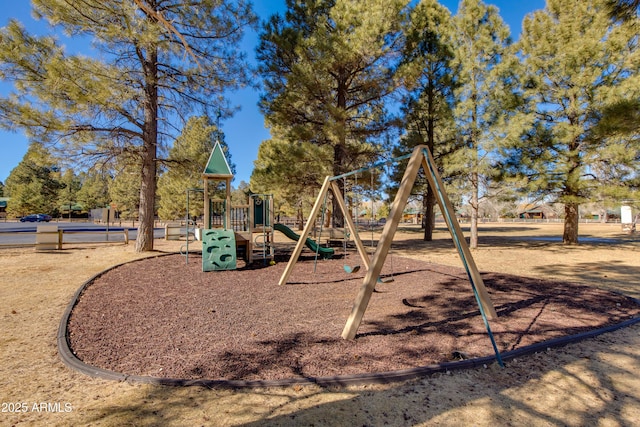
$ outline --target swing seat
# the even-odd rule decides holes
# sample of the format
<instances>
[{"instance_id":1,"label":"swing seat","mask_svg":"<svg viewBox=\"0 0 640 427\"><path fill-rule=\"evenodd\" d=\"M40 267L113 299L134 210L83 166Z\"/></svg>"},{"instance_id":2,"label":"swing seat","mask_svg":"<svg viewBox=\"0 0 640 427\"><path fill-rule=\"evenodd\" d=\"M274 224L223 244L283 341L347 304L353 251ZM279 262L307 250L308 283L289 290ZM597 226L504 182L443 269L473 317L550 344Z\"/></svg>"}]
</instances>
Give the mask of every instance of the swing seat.
<instances>
[{"instance_id":1,"label":"swing seat","mask_svg":"<svg viewBox=\"0 0 640 427\"><path fill-rule=\"evenodd\" d=\"M358 272L360 269L360 265L355 265L357 266L352 267L348 265L344 265L343 267L346 273L350 274Z\"/></svg>"},{"instance_id":2,"label":"swing seat","mask_svg":"<svg viewBox=\"0 0 640 427\"><path fill-rule=\"evenodd\" d=\"M389 283L394 282L394 278L393 277L389 277L381 278L383 277L378 277L377 283Z\"/></svg>"}]
</instances>

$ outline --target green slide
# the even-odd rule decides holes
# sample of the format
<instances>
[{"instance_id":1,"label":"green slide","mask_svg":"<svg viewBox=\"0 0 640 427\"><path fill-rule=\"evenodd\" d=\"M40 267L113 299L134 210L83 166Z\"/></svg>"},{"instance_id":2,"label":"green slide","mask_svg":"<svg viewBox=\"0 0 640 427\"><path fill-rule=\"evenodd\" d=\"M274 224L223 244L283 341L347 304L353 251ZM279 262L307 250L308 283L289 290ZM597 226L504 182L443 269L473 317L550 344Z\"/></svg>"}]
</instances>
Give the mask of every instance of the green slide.
<instances>
[{"instance_id":1,"label":"green slide","mask_svg":"<svg viewBox=\"0 0 640 427\"><path fill-rule=\"evenodd\" d=\"M310 238L307 238L305 243L308 248L317 253L325 259L328 259L332 257L334 253L334 249L322 247L317 245L317 243ZM287 237L293 240L298 241L300 236L291 229L285 225L277 222L274 226L274 230L280 231Z\"/></svg>"}]
</instances>

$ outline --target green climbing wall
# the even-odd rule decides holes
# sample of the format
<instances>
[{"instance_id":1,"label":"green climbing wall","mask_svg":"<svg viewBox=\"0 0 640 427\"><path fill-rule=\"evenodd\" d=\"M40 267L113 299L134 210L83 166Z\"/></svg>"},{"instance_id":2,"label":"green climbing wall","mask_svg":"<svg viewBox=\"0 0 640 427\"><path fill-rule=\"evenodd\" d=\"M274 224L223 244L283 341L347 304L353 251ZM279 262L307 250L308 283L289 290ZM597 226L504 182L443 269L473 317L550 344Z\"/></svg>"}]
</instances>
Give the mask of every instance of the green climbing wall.
<instances>
[{"instance_id":1,"label":"green climbing wall","mask_svg":"<svg viewBox=\"0 0 640 427\"><path fill-rule=\"evenodd\" d=\"M236 269L236 249L235 234L233 230L219 229L204 229L202 235L203 252L202 263L202 271L231 270Z\"/></svg>"}]
</instances>

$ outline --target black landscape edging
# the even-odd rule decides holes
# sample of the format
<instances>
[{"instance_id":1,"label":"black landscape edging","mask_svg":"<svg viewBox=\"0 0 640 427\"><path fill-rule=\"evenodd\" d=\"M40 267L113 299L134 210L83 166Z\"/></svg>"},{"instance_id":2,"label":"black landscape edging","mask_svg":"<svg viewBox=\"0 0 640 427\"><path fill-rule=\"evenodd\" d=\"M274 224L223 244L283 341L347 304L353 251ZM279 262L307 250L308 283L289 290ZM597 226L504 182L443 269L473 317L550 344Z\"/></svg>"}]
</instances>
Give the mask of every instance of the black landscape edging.
<instances>
[{"instance_id":1,"label":"black landscape edging","mask_svg":"<svg viewBox=\"0 0 640 427\"><path fill-rule=\"evenodd\" d=\"M210 388L248 388L281 387L300 385L340 386L389 383L410 380L442 372L474 368L491 364L496 361L496 356L488 356L453 362L446 362L413 368L385 372L342 375L323 377L306 377L272 380L182 379L129 375L88 365L77 358L70 348L67 327L72 311L87 286L104 274L123 265L149 258L142 258L113 266L95 275L88 280L77 290L62 317L57 336L58 351L64 364L71 368L89 376L102 379L159 385L176 386L200 386ZM636 317L623 322L594 330L541 342L506 352L500 353L501 359L505 361L555 348L564 346L639 323L640 317ZM163 253L155 257L172 255L176 253ZM640 299L633 299L636 303L640 305Z\"/></svg>"}]
</instances>

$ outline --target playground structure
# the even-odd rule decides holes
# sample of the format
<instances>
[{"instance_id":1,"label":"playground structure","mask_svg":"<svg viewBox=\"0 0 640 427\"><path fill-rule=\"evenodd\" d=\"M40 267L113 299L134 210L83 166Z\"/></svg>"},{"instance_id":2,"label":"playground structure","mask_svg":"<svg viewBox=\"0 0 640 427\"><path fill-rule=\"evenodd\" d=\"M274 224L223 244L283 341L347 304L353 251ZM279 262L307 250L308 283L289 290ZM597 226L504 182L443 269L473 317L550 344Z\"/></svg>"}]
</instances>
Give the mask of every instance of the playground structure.
<instances>
[{"instance_id":1,"label":"playground structure","mask_svg":"<svg viewBox=\"0 0 640 427\"><path fill-rule=\"evenodd\" d=\"M430 185L436 194L436 198L469 279L484 322L492 343L498 362L502 365L499 352L489 325L487 318L496 319L497 314L474 261L457 219L452 205L446 193L432 156L427 146L414 147L412 154L390 160L395 161L410 158L388 218L384 226L379 242L371 260L370 260L346 207L345 202L335 181L365 169L333 177L326 177L311 212L306 226L299 241L279 282L280 286L285 284L301 252L304 237L308 236L329 190L331 190L343 214L349 228L352 232L356 247L364 266L367 271L351 312L342 333L343 339L354 339L380 275L399 223L421 165Z\"/></svg>"},{"instance_id":2,"label":"playground structure","mask_svg":"<svg viewBox=\"0 0 640 427\"><path fill-rule=\"evenodd\" d=\"M204 195L204 221L203 228L199 233L202 244L202 271L231 270L236 268L238 252L249 263L259 259L267 260L274 258L273 241L274 224L273 203L273 196L268 194L250 194L247 204L234 206L231 202L231 182L233 177L221 146L216 142L202 174L204 185L202 191ZM210 199L210 191L211 181L218 182L222 180L225 184L225 199Z\"/></svg>"},{"instance_id":3,"label":"playground structure","mask_svg":"<svg viewBox=\"0 0 640 427\"><path fill-rule=\"evenodd\" d=\"M207 234L204 230L228 230L233 233L236 253L250 263L256 260L266 260L273 259L274 254L273 245L274 220L273 211L273 196L269 194L251 194L248 198L248 204L232 205L228 199L207 199L205 195L204 229L202 233L202 240L205 244Z\"/></svg>"},{"instance_id":4,"label":"playground structure","mask_svg":"<svg viewBox=\"0 0 640 427\"><path fill-rule=\"evenodd\" d=\"M202 271L232 270L237 268L237 258L239 253L249 263L259 260L274 260L274 231L279 231L292 240L299 240L299 235L283 224L275 224L274 219L274 209L273 194L250 194L246 205L231 205L231 183L233 176L221 146L217 141L213 148L202 174L204 186L202 189L194 188L186 190L187 208L187 217L185 221L186 233L186 243L184 251L188 263L190 235L194 235L197 240L202 240ZM197 228L195 222L188 217L189 213L190 193L204 193L204 223L202 229ZM324 258L330 258L335 251L330 248L324 248L311 239L306 239L305 244L318 255ZM211 199L210 194L211 181L217 182L223 181L225 185L225 197L221 199Z\"/></svg>"}]
</instances>

